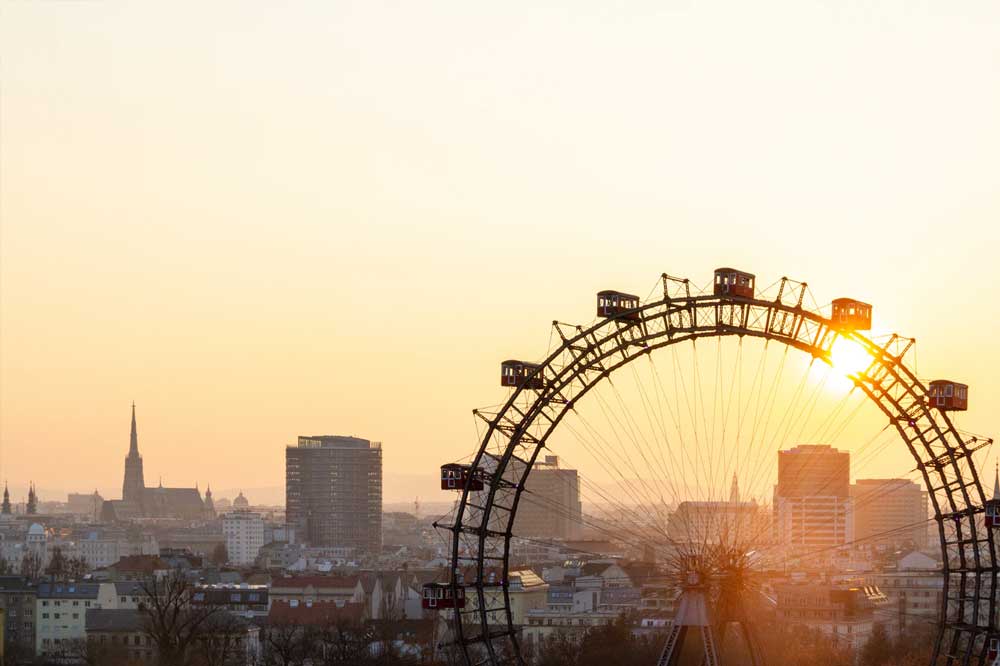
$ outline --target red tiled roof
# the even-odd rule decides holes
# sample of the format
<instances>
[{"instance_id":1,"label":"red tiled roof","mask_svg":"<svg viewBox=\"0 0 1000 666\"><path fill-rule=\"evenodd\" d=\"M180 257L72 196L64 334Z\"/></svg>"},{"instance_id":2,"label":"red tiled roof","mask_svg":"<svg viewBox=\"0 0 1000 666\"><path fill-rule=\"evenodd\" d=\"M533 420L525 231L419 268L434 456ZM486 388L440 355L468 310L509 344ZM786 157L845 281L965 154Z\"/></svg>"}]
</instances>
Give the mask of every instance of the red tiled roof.
<instances>
[{"instance_id":1,"label":"red tiled roof","mask_svg":"<svg viewBox=\"0 0 1000 666\"><path fill-rule=\"evenodd\" d=\"M311 586L315 588L322 588L326 589L333 588L355 588L359 580L359 576L300 576L296 577L278 577L272 580L271 584L271 588L303 588Z\"/></svg>"},{"instance_id":2,"label":"red tiled roof","mask_svg":"<svg viewBox=\"0 0 1000 666\"><path fill-rule=\"evenodd\" d=\"M293 606L291 602L279 601L273 601L268 614L268 622L272 624L323 625L335 622L345 621L360 624L363 618L364 603L347 603L342 606L332 602L322 602L307 604L301 602Z\"/></svg>"}]
</instances>

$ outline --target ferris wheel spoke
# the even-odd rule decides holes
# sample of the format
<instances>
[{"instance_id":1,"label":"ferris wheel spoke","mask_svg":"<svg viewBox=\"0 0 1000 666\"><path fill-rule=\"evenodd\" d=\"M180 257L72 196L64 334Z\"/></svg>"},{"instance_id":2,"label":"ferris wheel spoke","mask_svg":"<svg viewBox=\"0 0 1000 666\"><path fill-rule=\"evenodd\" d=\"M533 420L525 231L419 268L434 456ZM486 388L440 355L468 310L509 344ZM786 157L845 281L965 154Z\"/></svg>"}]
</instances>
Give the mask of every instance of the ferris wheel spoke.
<instances>
[{"instance_id":1,"label":"ferris wheel spoke","mask_svg":"<svg viewBox=\"0 0 1000 666\"><path fill-rule=\"evenodd\" d=\"M607 452L613 449L609 441L586 419L580 415L579 421L593 439L589 440L586 436L570 424L566 424L566 429L581 443L582 447L610 478L616 478L621 490L627 490L632 484L627 476ZM622 502L616 502L620 510L636 514L635 518L654 515L664 508L663 496L651 495L641 487L640 490L644 497L632 496L639 506L644 508L640 511L627 506ZM607 500L608 494L601 490L601 496ZM600 484L591 484L596 488Z\"/></svg>"},{"instance_id":2,"label":"ferris wheel spoke","mask_svg":"<svg viewBox=\"0 0 1000 666\"><path fill-rule=\"evenodd\" d=\"M638 376L638 371L633 366L633 375L640 397L643 409L653 442L658 443L654 449L650 444L650 448L658 454L658 463L661 476L658 485L666 485L671 495L671 500L675 505L680 495L677 490L674 479L679 468L673 455L669 439L665 431L665 424L657 420L655 411L652 404L652 400ZM664 447L670 457L669 465L664 455Z\"/></svg>"},{"instance_id":3,"label":"ferris wheel spoke","mask_svg":"<svg viewBox=\"0 0 1000 666\"><path fill-rule=\"evenodd\" d=\"M805 413L809 411L809 400L804 404L800 404L811 370L811 365L806 367L801 380L797 386L789 403L770 438L767 435L769 430L766 426L761 436L759 445L757 449L758 453L751 466L747 471L747 485L752 497L758 489L758 482L763 483L769 479L770 475L761 473L763 469L772 469L776 461L775 452L785 444L792 425ZM784 426L785 436L779 436ZM816 393L809 397L816 398Z\"/></svg>"},{"instance_id":4,"label":"ferris wheel spoke","mask_svg":"<svg viewBox=\"0 0 1000 666\"><path fill-rule=\"evenodd\" d=\"M602 413L604 415L614 439L618 444L618 448L622 453L624 460L632 475L632 479L620 474L620 480L623 491L630 488L635 488L639 491L651 508L657 505L656 500L659 496L655 489L650 486L633 460L627 446L620 435L623 431L627 436L632 437L632 433L625 427L603 397L598 393L595 397ZM610 442L602 436L602 440L610 446ZM633 443L638 449L638 444ZM597 433L596 429L591 431Z\"/></svg>"},{"instance_id":5,"label":"ferris wheel spoke","mask_svg":"<svg viewBox=\"0 0 1000 666\"><path fill-rule=\"evenodd\" d=\"M581 417L580 422L587 428L593 437L600 438L602 442L589 441L569 423L564 426L570 432L598 464L606 474L612 478L617 477L619 483L623 485L622 490L627 489L628 478L619 468L612 457L605 452L611 449L610 443L598 432L592 428L586 420ZM647 496L647 501L652 507L652 503Z\"/></svg>"},{"instance_id":6,"label":"ferris wheel spoke","mask_svg":"<svg viewBox=\"0 0 1000 666\"><path fill-rule=\"evenodd\" d=\"M618 404L625 416L625 423L631 440L638 452L647 470L655 472L654 466L650 464L645 452L643 444L650 450L650 457L656 458L652 455L652 448L641 428L638 424L630 409L622 398L616 387L612 384L614 395Z\"/></svg>"},{"instance_id":7,"label":"ferris wheel spoke","mask_svg":"<svg viewBox=\"0 0 1000 666\"><path fill-rule=\"evenodd\" d=\"M654 390L658 398L658 404L664 431L664 441L669 442L665 432L665 420L662 415L664 406L670 415L677 441L680 447L679 462L672 477L680 480L679 482L687 486L683 480L691 469L696 474L694 462L691 455L690 447L685 445L685 440L678 413L673 409L671 402L668 398L666 390L655 361L652 357L648 357L654 380ZM673 499L676 505L684 495L678 492ZM684 467L685 459L689 467ZM676 396L676 378L674 386Z\"/></svg>"}]
</instances>

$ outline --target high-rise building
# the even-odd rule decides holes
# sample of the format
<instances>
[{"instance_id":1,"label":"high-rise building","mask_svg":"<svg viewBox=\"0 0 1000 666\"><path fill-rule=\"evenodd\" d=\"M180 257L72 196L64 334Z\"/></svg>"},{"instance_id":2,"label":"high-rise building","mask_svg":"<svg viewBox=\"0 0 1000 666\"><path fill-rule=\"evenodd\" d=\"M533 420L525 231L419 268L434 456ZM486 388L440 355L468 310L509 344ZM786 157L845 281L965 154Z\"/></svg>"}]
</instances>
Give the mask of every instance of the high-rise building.
<instances>
[{"instance_id":1,"label":"high-rise building","mask_svg":"<svg viewBox=\"0 0 1000 666\"><path fill-rule=\"evenodd\" d=\"M927 543L928 497L917 483L906 479L859 479L851 486L854 514L854 538L868 545L902 545L911 544L918 549L924 549Z\"/></svg>"},{"instance_id":2,"label":"high-rise building","mask_svg":"<svg viewBox=\"0 0 1000 666\"><path fill-rule=\"evenodd\" d=\"M264 542L264 522L261 515L244 509L227 512L223 517L223 531L229 563L243 567L254 563Z\"/></svg>"},{"instance_id":3,"label":"high-rise building","mask_svg":"<svg viewBox=\"0 0 1000 666\"><path fill-rule=\"evenodd\" d=\"M535 462L525 486L525 491L520 498L515 519L514 534L520 536L571 539L579 538L582 524L582 508L578 470L559 467L559 456L545 456L544 462Z\"/></svg>"},{"instance_id":4,"label":"high-rise building","mask_svg":"<svg viewBox=\"0 0 1000 666\"><path fill-rule=\"evenodd\" d=\"M852 502L850 495L850 454L827 445L800 445L788 450L778 452L778 482L774 494L775 529L778 542L791 547L822 547L843 545L853 538Z\"/></svg>"},{"instance_id":5,"label":"high-rise building","mask_svg":"<svg viewBox=\"0 0 1000 666\"><path fill-rule=\"evenodd\" d=\"M382 490L382 458L381 443L348 436L299 436L297 446L286 446L286 521L300 539L313 546L328 546L349 547L375 554L381 550Z\"/></svg>"}]
</instances>

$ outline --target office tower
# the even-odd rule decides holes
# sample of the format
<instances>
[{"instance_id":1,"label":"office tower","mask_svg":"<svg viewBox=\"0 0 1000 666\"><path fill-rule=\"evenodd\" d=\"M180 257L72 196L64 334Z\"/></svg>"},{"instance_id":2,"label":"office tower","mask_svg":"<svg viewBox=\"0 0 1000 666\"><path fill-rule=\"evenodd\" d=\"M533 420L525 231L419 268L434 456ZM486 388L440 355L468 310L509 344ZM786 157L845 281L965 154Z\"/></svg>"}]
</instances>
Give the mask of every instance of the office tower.
<instances>
[{"instance_id":1,"label":"office tower","mask_svg":"<svg viewBox=\"0 0 1000 666\"><path fill-rule=\"evenodd\" d=\"M558 456L545 456L544 461L535 463L531 471L520 499L515 521L514 534L520 536L571 539L579 538L582 524L582 506L580 498L580 483L577 469L560 468Z\"/></svg>"},{"instance_id":2,"label":"office tower","mask_svg":"<svg viewBox=\"0 0 1000 666\"><path fill-rule=\"evenodd\" d=\"M904 479L859 479L851 487L851 495L853 499L855 539L866 545L904 545L909 543L920 549L927 547L928 497L917 483Z\"/></svg>"},{"instance_id":3,"label":"office tower","mask_svg":"<svg viewBox=\"0 0 1000 666\"><path fill-rule=\"evenodd\" d=\"M313 546L349 547L376 554L381 550L382 460L381 443L349 436L299 436L297 446L286 446L286 521L300 539Z\"/></svg>"},{"instance_id":4,"label":"office tower","mask_svg":"<svg viewBox=\"0 0 1000 666\"><path fill-rule=\"evenodd\" d=\"M844 544L853 539L853 521L849 479L850 465L850 454L825 445L800 445L788 450L778 452L778 481L774 495L775 526L779 543L794 547L824 547Z\"/></svg>"}]
</instances>

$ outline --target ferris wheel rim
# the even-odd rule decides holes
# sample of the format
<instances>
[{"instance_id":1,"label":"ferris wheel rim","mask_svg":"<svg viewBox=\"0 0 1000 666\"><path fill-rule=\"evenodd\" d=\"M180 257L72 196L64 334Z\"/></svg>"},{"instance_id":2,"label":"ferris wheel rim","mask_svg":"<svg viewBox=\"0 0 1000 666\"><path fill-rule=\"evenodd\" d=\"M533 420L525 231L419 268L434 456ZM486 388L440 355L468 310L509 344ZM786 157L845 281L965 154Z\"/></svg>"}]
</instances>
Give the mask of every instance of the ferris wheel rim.
<instances>
[{"instance_id":1,"label":"ferris wheel rim","mask_svg":"<svg viewBox=\"0 0 1000 666\"><path fill-rule=\"evenodd\" d=\"M752 337L780 343L830 363L829 352L838 337L862 345L873 361L867 370L884 371L884 378L903 389L914 402L907 408L876 380L869 383L854 377L855 384L887 416L915 460L933 506L943 561L941 613L934 660L943 652L952 659L966 631L965 652L971 656L978 639L983 638L983 654L988 637L996 631L997 554L992 531L986 527L983 539L977 534L976 515L983 510L985 498L970 450L946 413L925 404L926 387L903 360L913 340L895 335L883 346L857 331L838 329L831 318L801 307L801 299L793 306L778 300L702 294L671 297L665 290L663 298L644 303L628 312L629 317L603 317L588 326L574 326L575 335L566 336L559 322L552 323L563 342L532 370L531 376L564 380L535 391L522 382L491 419L475 410L488 426L470 466L478 470L486 455L499 461L493 473L478 529L463 524L470 492L463 487L452 527L451 585L456 594L459 588L476 590L480 635L464 636L463 610L454 608L455 645L461 646L467 664L474 664L469 648L479 643L486 646L487 664L504 663L492 644L497 638L510 638L515 663L524 664L517 630L513 622L508 583L512 529L524 484L547 440L579 398L611 377L617 370L658 349L705 338ZM952 576L958 574L963 591L972 575L976 602L972 606L972 623L953 621L948 609L955 602L949 595ZM946 522L954 520L959 537L964 516L973 542L971 570L967 565L964 544L957 551L961 569L955 573L950 565L949 551L957 545L947 539ZM478 537L475 562L477 575L471 585L457 579L462 559L460 553L463 533ZM519 459L514 453L543 409L562 402L541 437L529 436L530 456ZM502 557L496 558L502 571L499 583L484 584L486 539L502 539ZM489 528L499 488L514 492L503 533ZM600 346L610 340L606 351L583 362L559 363L567 352L582 347ZM905 415L911 416L908 426L923 418L933 426L908 440L899 421ZM500 457L488 452L496 433L503 426L512 432ZM512 457L525 464L517 485L502 479ZM588 372L593 374L571 400L560 398L562 390ZM774 314L793 318L795 334L771 328ZM985 577L990 581L990 603L985 626L979 615ZM763 329L749 327L749 314L753 308L764 310L768 315ZM802 342L797 333L806 322L817 329L814 345ZM487 608L486 590L502 590L502 607ZM490 629L489 616L503 611L507 629ZM689 314L688 327L670 327L670 316ZM711 309L715 314L714 323L698 324L701 309ZM939 462L933 471L914 446L923 444L926 455ZM516 406L524 393L535 393L526 412ZM649 333L648 323L663 318L664 331ZM942 468L950 467L959 481L957 491ZM719 316L723 308L729 308L730 324L721 326ZM987 543L988 566L982 562L979 543ZM961 599L958 604L959 621L965 618L967 605ZM972 482L966 482L959 460L965 460ZM943 442L946 451L935 456L932 443ZM947 499L950 511L941 511L938 494ZM902 353L893 354L892 345L906 340ZM644 336L625 336L621 332L639 328ZM601 361L619 353L621 358L605 367ZM931 476L935 470L944 485L935 488ZM945 650L944 639L951 630L952 644ZM741 318L737 324L731 318L738 308ZM569 356L576 361L588 358L587 354ZM961 502L955 502L955 492L962 493ZM643 351L629 354L637 345Z\"/></svg>"}]
</instances>

